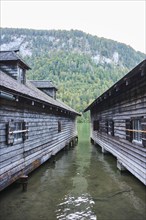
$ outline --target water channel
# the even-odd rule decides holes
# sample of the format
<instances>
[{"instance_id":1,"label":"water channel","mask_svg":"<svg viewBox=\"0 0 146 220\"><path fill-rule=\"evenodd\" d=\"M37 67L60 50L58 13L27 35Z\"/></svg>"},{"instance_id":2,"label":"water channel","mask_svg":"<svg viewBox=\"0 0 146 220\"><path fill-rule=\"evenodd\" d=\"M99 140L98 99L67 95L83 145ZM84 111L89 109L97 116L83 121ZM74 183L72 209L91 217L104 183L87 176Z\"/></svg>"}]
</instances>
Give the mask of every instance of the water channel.
<instances>
[{"instance_id":1,"label":"water channel","mask_svg":"<svg viewBox=\"0 0 146 220\"><path fill-rule=\"evenodd\" d=\"M89 124L79 124L78 128L79 136L79 142L77 146L67 151L63 151L56 155L56 164L51 160L47 162L29 176L28 191L24 193L21 191L21 187L16 184L13 184L5 190L0 193L0 219L3 220L142 220L146 219L146 193L144 185L132 175L128 172L122 173L116 168L116 159L111 154L103 155L99 146L94 146L90 144L89 133Z\"/></svg>"}]
</instances>

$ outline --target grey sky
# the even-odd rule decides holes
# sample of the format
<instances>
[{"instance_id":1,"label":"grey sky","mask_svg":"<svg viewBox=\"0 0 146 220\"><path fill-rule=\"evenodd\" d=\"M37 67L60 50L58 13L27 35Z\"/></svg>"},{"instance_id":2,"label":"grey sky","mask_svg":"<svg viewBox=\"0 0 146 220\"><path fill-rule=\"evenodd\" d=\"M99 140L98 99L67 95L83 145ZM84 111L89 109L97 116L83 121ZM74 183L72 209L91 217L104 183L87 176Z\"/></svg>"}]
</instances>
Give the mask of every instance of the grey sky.
<instances>
[{"instance_id":1,"label":"grey sky","mask_svg":"<svg viewBox=\"0 0 146 220\"><path fill-rule=\"evenodd\" d=\"M36 1L34 0L30 1L26 0L25 1L1 0L1 27L27 28L38 29L62 29L66 30L75 29L81 30L87 33L101 37L103 37L121 42L131 46L136 50L146 53L146 0L128 0L130 1L122 0L123 1L117 0L118 1L113 0L101 1L97 0L91 1L66 1L58 0L60 1L41 0Z\"/></svg>"}]
</instances>

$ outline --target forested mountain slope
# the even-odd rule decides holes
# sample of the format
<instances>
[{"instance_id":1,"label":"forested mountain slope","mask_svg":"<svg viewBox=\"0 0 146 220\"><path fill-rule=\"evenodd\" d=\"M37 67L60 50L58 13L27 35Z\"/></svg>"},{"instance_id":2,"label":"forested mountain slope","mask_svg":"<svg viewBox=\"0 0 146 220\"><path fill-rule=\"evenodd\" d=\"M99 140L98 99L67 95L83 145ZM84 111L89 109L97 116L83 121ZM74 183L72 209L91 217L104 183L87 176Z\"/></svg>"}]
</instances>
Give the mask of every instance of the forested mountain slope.
<instances>
[{"instance_id":1,"label":"forested mountain slope","mask_svg":"<svg viewBox=\"0 0 146 220\"><path fill-rule=\"evenodd\" d=\"M78 111L82 111L89 103L106 90L130 70L143 60L146 56L146 55L140 52L136 52L133 48L122 43L119 43L115 41L90 35L78 30L65 31L57 30L50 30L48 31L42 30L20 29L6 28L1 28L1 50L16 49L20 48L20 53L26 62L31 66L32 70L28 72L27 77L29 79L52 80L54 84L58 87L58 98L77 110Z\"/></svg>"}]
</instances>

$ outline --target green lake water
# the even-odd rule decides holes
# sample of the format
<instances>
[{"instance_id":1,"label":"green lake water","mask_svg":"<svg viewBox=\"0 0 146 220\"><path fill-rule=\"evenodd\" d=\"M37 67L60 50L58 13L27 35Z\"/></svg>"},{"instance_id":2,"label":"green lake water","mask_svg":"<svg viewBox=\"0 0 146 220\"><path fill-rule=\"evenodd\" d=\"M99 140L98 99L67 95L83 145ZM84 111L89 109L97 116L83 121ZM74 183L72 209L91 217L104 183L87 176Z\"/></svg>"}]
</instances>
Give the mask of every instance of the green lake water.
<instances>
[{"instance_id":1,"label":"green lake water","mask_svg":"<svg viewBox=\"0 0 146 220\"><path fill-rule=\"evenodd\" d=\"M56 164L51 159L31 174L29 175L28 188L27 192L22 192L21 186L13 184L5 190L0 193L0 220L80 220L146 220L146 195L145 186L131 174L129 172L121 173L116 166L116 159L111 154L103 155L99 146L93 146L90 142L89 133L90 135L90 128L89 124L78 124L79 142L77 146L66 151L62 151L56 155Z\"/></svg>"}]
</instances>

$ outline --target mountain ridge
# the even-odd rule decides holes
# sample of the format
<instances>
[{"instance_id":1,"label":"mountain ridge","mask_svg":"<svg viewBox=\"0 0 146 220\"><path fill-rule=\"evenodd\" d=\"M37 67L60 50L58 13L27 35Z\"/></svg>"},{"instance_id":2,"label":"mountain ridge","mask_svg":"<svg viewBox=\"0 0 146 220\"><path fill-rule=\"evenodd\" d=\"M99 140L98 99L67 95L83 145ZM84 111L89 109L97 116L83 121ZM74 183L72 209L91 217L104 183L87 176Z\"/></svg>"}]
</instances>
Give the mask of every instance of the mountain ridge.
<instances>
[{"instance_id":1,"label":"mountain ridge","mask_svg":"<svg viewBox=\"0 0 146 220\"><path fill-rule=\"evenodd\" d=\"M59 90L58 97L67 104L79 111L81 111L88 105L98 96L106 90L144 59L146 56L143 52L137 52L131 47L113 40L90 35L78 30L73 30L69 31L63 30L43 30L25 29L5 28L1 28L1 50L20 48L20 53L24 60L28 63L32 70L28 72L28 79L45 80L50 80L54 82L54 84L58 86Z\"/></svg>"},{"instance_id":2,"label":"mountain ridge","mask_svg":"<svg viewBox=\"0 0 146 220\"><path fill-rule=\"evenodd\" d=\"M113 55L113 60L116 65L118 62L118 53L121 57L121 62L122 60L123 50L129 49L129 53L133 54L137 53L137 61L139 57L143 57L144 53L137 51L135 51L132 47L122 43L109 39L101 37L93 36L84 32L77 30L73 30L69 31L65 30L43 30L27 29L5 28L1 28L1 48L4 49L8 47L12 48L13 46L20 47L20 52L21 50L24 57L26 55L31 56L32 53L37 51L34 49L30 49L34 45L41 50L39 46L36 41L36 39L40 38L39 41L42 46L44 43L43 51L47 52L45 47L47 43L49 49L52 51L55 49L59 50L79 52L83 54L87 54L91 55L92 59L97 63L99 59L102 63L106 63L110 62L109 60ZM6 43L9 37L10 42L10 36L11 34L11 41L8 46ZM27 51L25 55L24 49ZM130 65L132 68L131 62ZM7 33L7 39L6 35ZM101 55L101 61L100 59Z\"/></svg>"}]
</instances>

